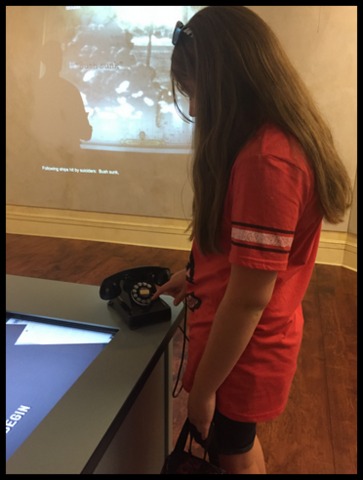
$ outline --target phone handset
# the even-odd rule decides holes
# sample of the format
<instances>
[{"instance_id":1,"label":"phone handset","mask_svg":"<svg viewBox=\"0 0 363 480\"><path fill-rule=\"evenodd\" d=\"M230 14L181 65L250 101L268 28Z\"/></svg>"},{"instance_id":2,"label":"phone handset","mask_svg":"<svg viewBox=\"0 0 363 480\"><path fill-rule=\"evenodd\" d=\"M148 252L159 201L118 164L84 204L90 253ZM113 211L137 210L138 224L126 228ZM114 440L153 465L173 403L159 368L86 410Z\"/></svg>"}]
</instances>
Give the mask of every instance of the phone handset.
<instances>
[{"instance_id":1,"label":"phone handset","mask_svg":"<svg viewBox=\"0 0 363 480\"><path fill-rule=\"evenodd\" d=\"M142 266L122 271L108 277L102 282L100 289L100 297L105 300L110 300L116 298L122 293L127 293L134 302L141 306L146 306L151 303L151 299L156 290L156 285L160 286L170 279L171 273L168 268L155 266Z\"/></svg>"}]
</instances>

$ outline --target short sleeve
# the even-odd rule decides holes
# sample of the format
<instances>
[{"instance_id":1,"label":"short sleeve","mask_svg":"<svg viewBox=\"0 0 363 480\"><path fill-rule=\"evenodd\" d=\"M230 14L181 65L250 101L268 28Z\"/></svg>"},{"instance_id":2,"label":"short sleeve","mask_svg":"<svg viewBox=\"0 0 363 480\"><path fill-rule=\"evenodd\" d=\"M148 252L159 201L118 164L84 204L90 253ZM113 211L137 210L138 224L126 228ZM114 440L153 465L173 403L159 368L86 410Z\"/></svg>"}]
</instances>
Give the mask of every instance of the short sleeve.
<instances>
[{"instance_id":1,"label":"short sleeve","mask_svg":"<svg viewBox=\"0 0 363 480\"><path fill-rule=\"evenodd\" d=\"M297 165L291 160L273 155L257 154L253 156L237 158L232 172L230 186L231 218L232 225L231 232L231 246L229 259L231 263L249 267L270 270L286 270L290 253L293 245L296 229L306 201L309 188L309 177L306 170Z\"/></svg>"}]
</instances>

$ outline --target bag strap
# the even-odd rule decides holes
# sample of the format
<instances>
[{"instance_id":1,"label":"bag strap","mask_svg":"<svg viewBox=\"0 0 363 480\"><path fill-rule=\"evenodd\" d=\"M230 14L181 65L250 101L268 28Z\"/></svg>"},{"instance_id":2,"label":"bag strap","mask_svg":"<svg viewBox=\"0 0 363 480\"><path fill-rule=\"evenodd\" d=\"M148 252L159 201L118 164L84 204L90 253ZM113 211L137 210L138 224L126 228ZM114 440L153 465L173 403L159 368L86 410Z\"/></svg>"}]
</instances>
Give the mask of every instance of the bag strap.
<instances>
[{"instance_id":1,"label":"bag strap","mask_svg":"<svg viewBox=\"0 0 363 480\"><path fill-rule=\"evenodd\" d=\"M215 427L214 422L212 422L208 433L208 437L203 440L199 432L192 423L190 426L190 434L192 439L204 448L204 458L205 460L208 453L209 462L215 465L219 465L218 452L216 443L215 430L214 432Z\"/></svg>"},{"instance_id":2,"label":"bag strap","mask_svg":"<svg viewBox=\"0 0 363 480\"><path fill-rule=\"evenodd\" d=\"M179 434L174 450L180 452L184 451L190 431L190 423L188 417L185 421L183 426Z\"/></svg>"},{"instance_id":3,"label":"bag strap","mask_svg":"<svg viewBox=\"0 0 363 480\"><path fill-rule=\"evenodd\" d=\"M174 451L181 452L185 450L188 438L190 435L190 442L188 450L190 452L193 439L197 443L203 447L204 451L204 459L208 453L211 462L218 464L218 457L215 450L214 437L214 423L212 423L209 432L207 439L203 440L199 432L193 424L192 424L187 417L180 432L175 446Z\"/></svg>"}]
</instances>

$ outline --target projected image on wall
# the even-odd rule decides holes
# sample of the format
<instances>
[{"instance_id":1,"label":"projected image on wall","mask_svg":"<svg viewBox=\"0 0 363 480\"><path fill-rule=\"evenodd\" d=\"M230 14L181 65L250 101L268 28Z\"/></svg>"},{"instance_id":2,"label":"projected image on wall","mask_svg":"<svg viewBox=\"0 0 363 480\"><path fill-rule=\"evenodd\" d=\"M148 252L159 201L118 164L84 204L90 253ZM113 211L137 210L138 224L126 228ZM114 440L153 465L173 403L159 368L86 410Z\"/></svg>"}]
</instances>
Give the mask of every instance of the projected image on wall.
<instances>
[{"instance_id":1,"label":"projected image on wall","mask_svg":"<svg viewBox=\"0 0 363 480\"><path fill-rule=\"evenodd\" d=\"M62 18L62 27L54 28L54 24L59 25L59 11L48 11L45 23L45 45L56 38L61 46L63 53L61 76L79 89L92 131L90 139L82 144L82 148L137 149L161 149L165 148L190 149L191 126L181 120L174 107L170 87L170 58L172 50L171 37L176 19L185 17L193 7L118 6L96 7L89 6L71 7L65 6ZM55 56L53 51L50 56L53 60Z\"/></svg>"},{"instance_id":2,"label":"projected image on wall","mask_svg":"<svg viewBox=\"0 0 363 480\"><path fill-rule=\"evenodd\" d=\"M172 36L176 22L180 20L185 23L202 6L11 6L6 9L6 138L7 204L47 208L172 218L189 218L192 200L188 177L193 124L183 121L173 103L170 78L170 62L173 49ZM188 99L181 96L178 100L183 111L188 114Z\"/></svg>"}]
</instances>

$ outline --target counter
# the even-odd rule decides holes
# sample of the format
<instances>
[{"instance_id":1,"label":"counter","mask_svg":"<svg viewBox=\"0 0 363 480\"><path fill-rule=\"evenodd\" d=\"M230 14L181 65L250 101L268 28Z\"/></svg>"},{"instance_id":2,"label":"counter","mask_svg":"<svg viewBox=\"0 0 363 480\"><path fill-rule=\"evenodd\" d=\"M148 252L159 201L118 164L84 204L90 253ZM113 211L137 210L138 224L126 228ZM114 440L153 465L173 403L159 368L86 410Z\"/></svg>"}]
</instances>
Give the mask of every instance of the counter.
<instances>
[{"instance_id":1,"label":"counter","mask_svg":"<svg viewBox=\"0 0 363 480\"><path fill-rule=\"evenodd\" d=\"M122 321L118 314L99 297L99 287L41 279L6 275L6 312L29 314L63 320L71 324L109 327L116 330L114 337L29 436L6 462L6 473L44 474L133 473L159 473L166 454L170 449L172 425L171 398L172 360L171 340L183 316L183 305L176 307L172 304L172 298L167 296L161 297L170 305L172 312L171 320L132 330Z\"/></svg>"}]
</instances>

